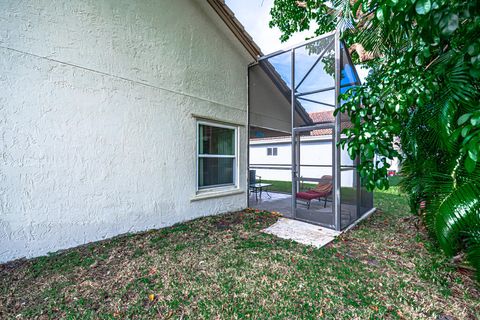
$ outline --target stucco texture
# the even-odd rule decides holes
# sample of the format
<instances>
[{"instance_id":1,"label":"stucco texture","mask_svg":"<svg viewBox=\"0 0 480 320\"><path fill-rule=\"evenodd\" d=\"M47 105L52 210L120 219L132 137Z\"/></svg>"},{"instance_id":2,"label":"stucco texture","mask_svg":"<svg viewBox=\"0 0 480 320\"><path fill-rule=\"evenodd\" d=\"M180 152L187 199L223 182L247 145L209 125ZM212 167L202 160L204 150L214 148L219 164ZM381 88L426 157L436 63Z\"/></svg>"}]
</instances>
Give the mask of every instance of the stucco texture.
<instances>
[{"instance_id":1,"label":"stucco texture","mask_svg":"<svg viewBox=\"0 0 480 320\"><path fill-rule=\"evenodd\" d=\"M189 0L167 1L86 0L82 1L12 1L0 1L0 164L0 262L23 257L31 257L124 233L162 227L197 217L246 208L246 128L239 126L239 193L192 202L196 194L196 119L194 115L247 125L247 66L251 58L211 9L202 1Z\"/></svg>"}]
</instances>

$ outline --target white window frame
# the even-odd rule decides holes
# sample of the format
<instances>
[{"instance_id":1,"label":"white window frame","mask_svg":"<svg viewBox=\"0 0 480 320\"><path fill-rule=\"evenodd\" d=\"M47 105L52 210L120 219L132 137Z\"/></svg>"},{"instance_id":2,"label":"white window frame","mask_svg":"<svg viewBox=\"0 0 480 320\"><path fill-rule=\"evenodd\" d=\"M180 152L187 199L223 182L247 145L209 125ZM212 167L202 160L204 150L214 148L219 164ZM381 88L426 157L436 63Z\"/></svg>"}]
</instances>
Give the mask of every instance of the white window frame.
<instances>
[{"instance_id":1,"label":"white window frame","mask_svg":"<svg viewBox=\"0 0 480 320\"><path fill-rule=\"evenodd\" d=\"M267 155L268 157L273 156L278 156L278 147L267 147ZM269 149L271 153L270 155L269 153ZM273 151L275 150L276 152Z\"/></svg>"},{"instance_id":2,"label":"white window frame","mask_svg":"<svg viewBox=\"0 0 480 320\"><path fill-rule=\"evenodd\" d=\"M227 191L232 190L239 189L239 162L238 158L239 140L239 130L238 126L234 125L225 124L212 121L197 120L196 147L196 193L199 194L214 191ZM200 126L202 125L230 129L234 130L234 155L216 155L200 154L199 152ZM233 184L227 184L217 185L202 187L199 186L199 158L234 158L233 173Z\"/></svg>"}]
</instances>

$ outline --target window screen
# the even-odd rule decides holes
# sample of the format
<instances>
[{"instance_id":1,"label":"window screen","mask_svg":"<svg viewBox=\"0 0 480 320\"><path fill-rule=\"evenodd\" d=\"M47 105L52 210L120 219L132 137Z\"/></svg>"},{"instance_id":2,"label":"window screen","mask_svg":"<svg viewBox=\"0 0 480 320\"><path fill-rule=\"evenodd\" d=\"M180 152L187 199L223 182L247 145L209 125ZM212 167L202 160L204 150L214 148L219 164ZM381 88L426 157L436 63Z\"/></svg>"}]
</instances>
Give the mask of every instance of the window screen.
<instances>
[{"instance_id":1,"label":"window screen","mask_svg":"<svg viewBox=\"0 0 480 320\"><path fill-rule=\"evenodd\" d=\"M235 185L236 165L237 161L236 156L236 129L233 127L222 126L205 123L198 123L198 189L208 188L231 185Z\"/></svg>"}]
</instances>

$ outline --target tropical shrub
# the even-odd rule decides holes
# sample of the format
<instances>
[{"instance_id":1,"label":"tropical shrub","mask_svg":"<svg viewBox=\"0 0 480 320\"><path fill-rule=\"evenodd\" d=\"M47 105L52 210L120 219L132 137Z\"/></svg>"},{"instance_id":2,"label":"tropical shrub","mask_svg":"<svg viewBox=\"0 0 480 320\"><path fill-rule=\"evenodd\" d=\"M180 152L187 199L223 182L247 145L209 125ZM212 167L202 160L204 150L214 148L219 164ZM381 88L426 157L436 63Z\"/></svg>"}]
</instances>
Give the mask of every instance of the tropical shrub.
<instances>
[{"instance_id":1,"label":"tropical shrub","mask_svg":"<svg viewBox=\"0 0 480 320\"><path fill-rule=\"evenodd\" d=\"M438 0L339 0L333 1L311 0L303 1L275 0L271 13L270 26L282 30L282 40L286 40L295 32L307 30L315 24L317 35L339 28L342 32L342 37L350 48L363 48L353 58L368 65L372 70L365 84L349 91L340 98L346 102L336 111L348 114L354 126L343 131L346 137L343 141L352 157L360 157L361 163L358 169L368 190L389 188L386 159L401 158L402 189L408 194L412 211L420 214L431 233L445 253L451 256L463 251L480 276L480 163L480 13L480 1ZM373 153L381 160L371 161ZM370 61L360 61L369 56Z\"/></svg>"}]
</instances>

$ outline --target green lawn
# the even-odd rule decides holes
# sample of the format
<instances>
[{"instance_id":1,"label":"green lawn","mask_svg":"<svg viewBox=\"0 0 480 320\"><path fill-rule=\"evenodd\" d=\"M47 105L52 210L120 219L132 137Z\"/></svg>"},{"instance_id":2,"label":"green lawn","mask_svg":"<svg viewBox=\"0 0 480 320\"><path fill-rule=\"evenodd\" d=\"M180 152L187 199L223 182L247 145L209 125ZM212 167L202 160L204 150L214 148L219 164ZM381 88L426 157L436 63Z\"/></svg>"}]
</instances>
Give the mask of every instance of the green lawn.
<instances>
[{"instance_id":1,"label":"green lawn","mask_svg":"<svg viewBox=\"0 0 480 320\"><path fill-rule=\"evenodd\" d=\"M352 230L322 249L316 249L261 233L261 229L274 223L277 217L269 213L239 212L220 216L203 218L169 228L119 237L44 257L0 265L0 319L18 318L121 319L130 318L211 319L215 318L308 319L316 318L337 319L436 319L439 315L450 316L460 319L480 318L480 292L469 272L455 270L431 243L417 219L408 213L405 199L394 191L375 194L376 204L381 210Z\"/></svg>"},{"instance_id":2,"label":"green lawn","mask_svg":"<svg viewBox=\"0 0 480 320\"><path fill-rule=\"evenodd\" d=\"M272 185L268 190L273 192L286 193L291 194L292 182L288 181L262 180L262 183L268 183ZM356 190L352 188L346 187L341 188L342 203L356 204ZM314 183L301 183L301 191L305 191L313 188L318 184Z\"/></svg>"},{"instance_id":3,"label":"green lawn","mask_svg":"<svg viewBox=\"0 0 480 320\"><path fill-rule=\"evenodd\" d=\"M292 189L292 185L291 181L284 181L264 180L262 178L262 183L266 183L271 184L273 185L269 187L269 191L292 194L291 193ZM306 189L310 188L314 188L316 184L305 183L301 185Z\"/></svg>"},{"instance_id":4,"label":"green lawn","mask_svg":"<svg viewBox=\"0 0 480 320\"><path fill-rule=\"evenodd\" d=\"M268 183L273 185L269 188L270 191L291 194L292 186L291 181L285 181L267 180L263 180L262 178L262 183ZM400 178L399 176L391 176L393 177L389 177L390 185L393 186L397 186L399 182ZM302 186L302 191L310 189L315 187L316 183L303 183Z\"/></svg>"}]
</instances>

